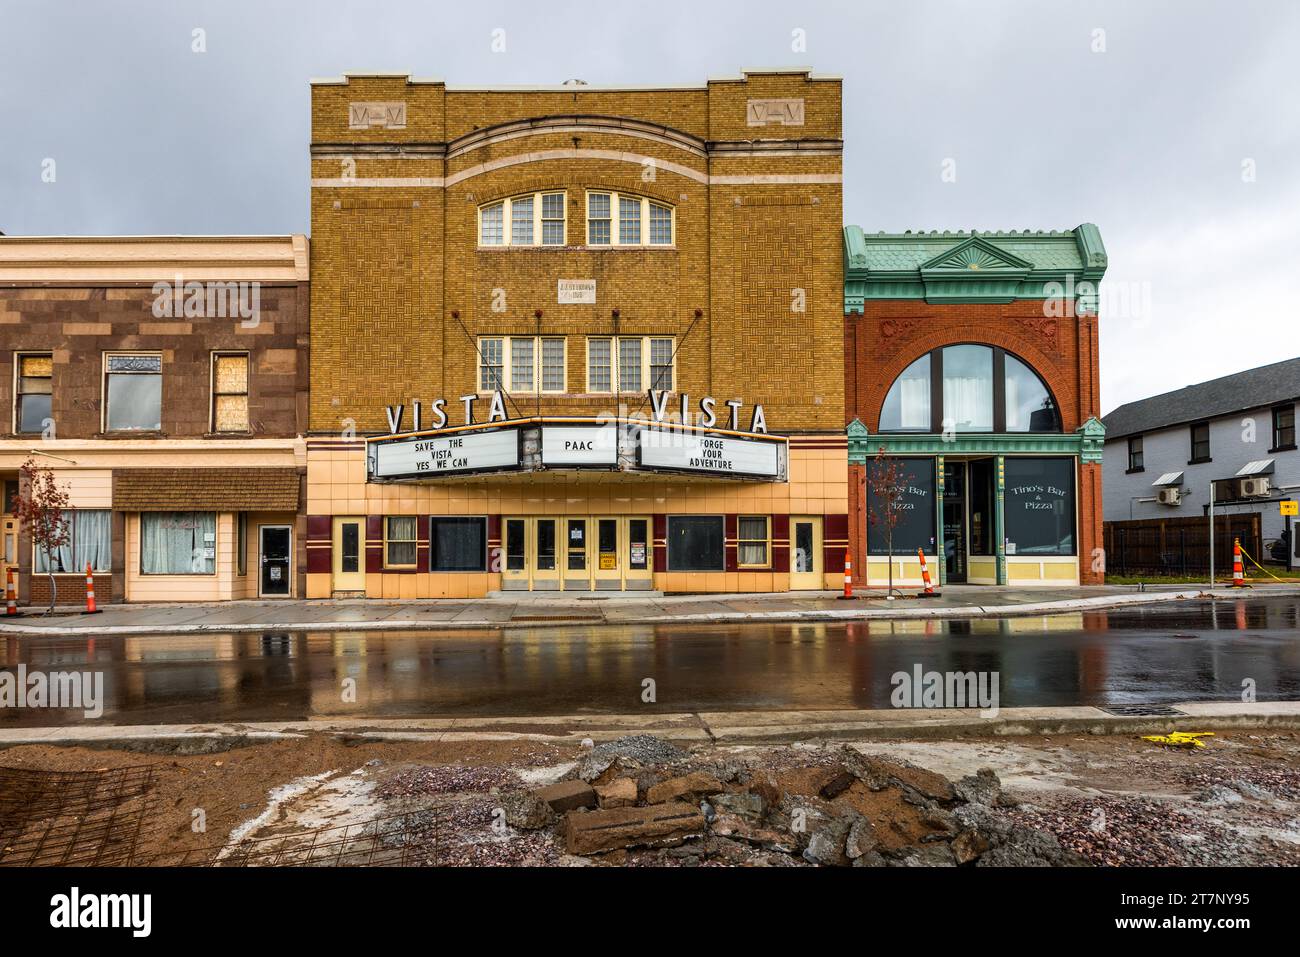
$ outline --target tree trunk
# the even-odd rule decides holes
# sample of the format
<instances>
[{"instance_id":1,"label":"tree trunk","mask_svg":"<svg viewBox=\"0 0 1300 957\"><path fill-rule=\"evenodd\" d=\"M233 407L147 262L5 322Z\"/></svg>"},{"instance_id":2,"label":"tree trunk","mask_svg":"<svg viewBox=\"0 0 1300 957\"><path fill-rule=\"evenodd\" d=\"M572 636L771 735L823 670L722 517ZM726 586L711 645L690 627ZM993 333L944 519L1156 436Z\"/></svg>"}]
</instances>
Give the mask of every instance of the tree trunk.
<instances>
[{"instance_id":1,"label":"tree trunk","mask_svg":"<svg viewBox=\"0 0 1300 957\"><path fill-rule=\"evenodd\" d=\"M55 608L56 600L56 581L53 569L52 557L47 547L45 551L47 559L47 566L51 592L49 609L43 614L47 615L52 614Z\"/></svg>"}]
</instances>

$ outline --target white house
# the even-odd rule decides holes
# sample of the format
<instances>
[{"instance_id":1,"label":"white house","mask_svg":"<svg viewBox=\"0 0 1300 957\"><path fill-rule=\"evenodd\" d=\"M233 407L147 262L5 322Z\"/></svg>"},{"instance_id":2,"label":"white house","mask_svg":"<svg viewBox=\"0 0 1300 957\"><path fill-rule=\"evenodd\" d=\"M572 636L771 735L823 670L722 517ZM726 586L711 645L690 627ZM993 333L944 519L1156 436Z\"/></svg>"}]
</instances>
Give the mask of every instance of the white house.
<instances>
[{"instance_id":1,"label":"white house","mask_svg":"<svg viewBox=\"0 0 1300 957\"><path fill-rule=\"evenodd\" d=\"M1290 566L1300 566L1291 516L1284 514L1280 502L1300 499L1300 453L1296 445L1295 408L1300 396L1300 358L1293 358L1121 405L1103 418L1106 429L1103 463L1104 521L1205 516L1213 483L1215 515L1253 511L1259 513L1264 543L1286 538Z\"/></svg>"}]
</instances>

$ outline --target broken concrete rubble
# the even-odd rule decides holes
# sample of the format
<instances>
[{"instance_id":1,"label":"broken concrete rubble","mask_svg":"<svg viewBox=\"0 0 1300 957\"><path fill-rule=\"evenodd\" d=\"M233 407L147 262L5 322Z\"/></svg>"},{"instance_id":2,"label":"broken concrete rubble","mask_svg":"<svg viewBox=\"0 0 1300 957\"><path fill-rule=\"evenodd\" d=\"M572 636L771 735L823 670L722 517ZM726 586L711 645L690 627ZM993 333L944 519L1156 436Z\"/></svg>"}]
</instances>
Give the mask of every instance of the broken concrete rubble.
<instances>
[{"instance_id":1,"label":"broken concrete rubble","mask_svg":"<svg viewBox=\"0 0 1300 957\"><path fill-rule=\"evenodd\" d=\"M569 854L594 856L598 863L614 863L655 854L661 863L875 867L1065 865L1083 862L1050 834L1021 825L999 809L1010 803L995 772L987 768L956 781L911 763L847 748L820 751L812 760L793 748L771 754L747 752L727 760L698 760L644 734L617 753L600 745L586 756L598 759L577 770L580 776L536 791L531 805L516 797L507 809L507 822L522 828L537 826L543 810L563 813L562 835Z\"/></svg>"},{"instance_id":2,"label":"broken concrete rubble","mask_svg":"<svg viewBox=\"0 0 1300 957\"><path fill-rule=\"evenodd\" d=\"M605 784L599 784L594 787L600 808L605 809L631 806L636 804L638 797L637 782L630 778L622 777Z\"/></svg>"},{"instance_id":3,"label":"broken concrete rubble","mask_svg":"<svg viewBox=\"0 0 1300 957\"><path fill-rule=\"evenodd\" d=\"M596 792L588 783L578 780L561 781L534 791L535 797L549 805L551 809L557 813L563 813L573 809L595 807L597 803Z\"/></svg>"},{"instance_id":4,"label":"broken concrete rubble","mask_svg":"<svg viewBox=\"0 0 1300 957\"><path fill-rule=\"evenodd\" d=\"M633 847L657 847L679 844L687 838L704 833L705 821L698 808L684 802L672 802L643 808L631 807L592 811L573 811L565 816L564 829L566 848L570 854L592 854Z\"/></svg>"},{"instance_id":5,"label":"broken concrete rubble","mask_svg":"<svg viewBox=\"0 0 1300 957\"><path fill-rule=\"evenodd\" d=\"M646 793L646 801L650 804L657 804L696 794L707 794L721 791L723 787L722 783L712 776L703 772L694 772L687 775L668 779L651 786Z\"/></svg>"}]
</instances>

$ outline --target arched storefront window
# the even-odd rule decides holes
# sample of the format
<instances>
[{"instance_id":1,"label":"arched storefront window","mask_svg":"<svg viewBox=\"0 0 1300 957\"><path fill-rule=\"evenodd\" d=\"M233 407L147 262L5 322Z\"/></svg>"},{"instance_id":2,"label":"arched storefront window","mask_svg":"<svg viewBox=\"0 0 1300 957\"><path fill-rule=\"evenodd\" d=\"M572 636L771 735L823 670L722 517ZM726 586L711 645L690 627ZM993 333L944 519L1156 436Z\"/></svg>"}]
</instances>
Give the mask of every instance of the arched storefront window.
<instances>
[{"instance_id":1,"label":"arched storefront window","mask_svg":"<svg viewBox=\"0 0 1300 957\"><path fill-rule=\"evenodd\" d=\"M879 432L969 433L992 432L1061 432L1060 412L1044 382L1025 362L997 347L975 344L960 344L938 348L912 362L892 384L882 405Z\"/></svg>"}]
</instances>

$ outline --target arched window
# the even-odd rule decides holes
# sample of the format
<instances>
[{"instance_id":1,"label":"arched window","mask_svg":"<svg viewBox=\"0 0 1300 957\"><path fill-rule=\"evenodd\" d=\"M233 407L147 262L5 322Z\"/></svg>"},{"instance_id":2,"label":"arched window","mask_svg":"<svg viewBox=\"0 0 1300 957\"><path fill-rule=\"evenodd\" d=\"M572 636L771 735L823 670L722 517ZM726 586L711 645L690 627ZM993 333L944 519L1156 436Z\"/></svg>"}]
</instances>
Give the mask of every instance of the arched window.
<instances>
[{"instance_id":1,"label":"arched window","mask_svg":"<svg viewBox=\"0 0 1300 957\"><path fill-rule=\"evenodd\" d=\"M880 432L968 433L993 432L1061 432L1058 408L1045 384L1028 364L1000 348L977 344L959 344L938 348L912 362L892 384L881 407Z\"/></svg>"}]
</instances>

